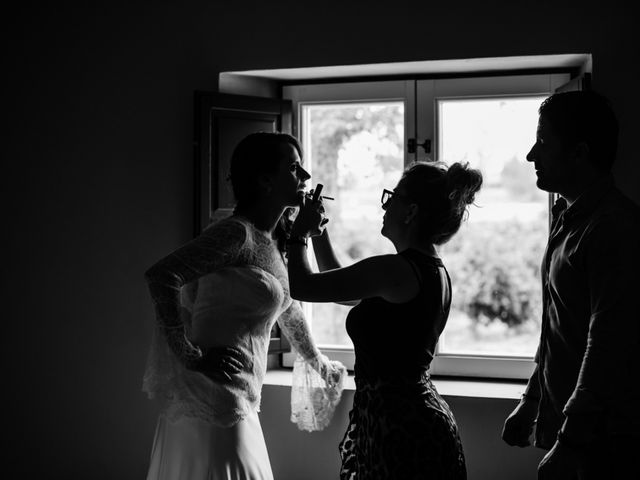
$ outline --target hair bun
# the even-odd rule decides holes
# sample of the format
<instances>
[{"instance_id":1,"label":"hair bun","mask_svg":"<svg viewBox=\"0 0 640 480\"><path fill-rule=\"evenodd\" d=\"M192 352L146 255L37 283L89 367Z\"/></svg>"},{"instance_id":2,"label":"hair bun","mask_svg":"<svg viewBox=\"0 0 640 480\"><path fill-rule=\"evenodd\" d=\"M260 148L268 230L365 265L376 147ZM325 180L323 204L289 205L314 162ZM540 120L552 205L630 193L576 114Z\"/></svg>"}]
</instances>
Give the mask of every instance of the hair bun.
<instances>
[{"instance_id":1,"label":"hair bun","mask_svg":"<svg viewBox=\"0 0 640 480\"><path fill-rule=\"evenodd\" d=\"M446 174L447 178L447 184L450 192L448 196L450 200L459 204L458 208L463 209L468 205L473 203L475 199L475 195L481 188L483 180L481 172L476 169L469 168L468 163L463 164L456 162L449 167Z\"/></svg>"}]
</instances>

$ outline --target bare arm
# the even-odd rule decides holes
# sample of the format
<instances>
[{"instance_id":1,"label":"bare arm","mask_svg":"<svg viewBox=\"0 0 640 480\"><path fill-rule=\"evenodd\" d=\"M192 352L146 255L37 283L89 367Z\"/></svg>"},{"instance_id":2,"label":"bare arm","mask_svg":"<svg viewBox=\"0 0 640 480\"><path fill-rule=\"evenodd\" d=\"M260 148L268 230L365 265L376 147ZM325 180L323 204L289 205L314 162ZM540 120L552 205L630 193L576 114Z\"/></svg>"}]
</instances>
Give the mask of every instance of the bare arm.
<instances>
[{"instance_id":1,"label":"bare arm","mask_svg":"<svg viewBox=\"0 0 640 480\"><path fill-rule=\"evenodd\" d=\"M329 234L328 229L325 229L321 235L312 237L313 248L316 259L316 261L321 272L341 268L342 266L333 248ZM360 300L352 300L350 301L344 301L334 302L348 306L354 306L358 304Z\"/></svg>"},{"instance_id":2,"label":"bare arm","mask_svg":"<svg viewBox=\"0 0 640 480\"><path fill-rule=\"evenodd\" d=\"M322 234L312 237L313 248L318 266L321 272L328 270L336 269L342 267L332 246L329 234L328 229L325 229Z\"/></svg>"},{"instance_id":3,"label":"bare arm","mask_svg":"<svg viewBox=\"0 0 640 480\"><path fill-rule=\"evenodd\" d=\"M297 241L289 245L288 267L291 295L294 299L312 302L341 302L365 299L379 296L391 302L400 303L414 298L419 289L419 284L408 262L399 255L384 255L367 258L347 267L339 268L318 273L312 271L307 258L306 244ZM313 234L317 235L323 232L323 216L320 202L306 202L303 196L298 215L292 229L292 237L307 237Z\"/></svg>"},{"instance_id":4,"label":"bare arm","mask_svg":"<svg viewBox=\"0 0 640 480\"><path fill-rule=\"evenodd\" d=\"M288 267L291 293L292 298L310 302L340 302L358 300L379 296L391 302L400 303L410 300L418 293L419 284L408 262L398 255L383 255L364 259L350 266L314 274L307 260L306 249L303 245L292 245L289 251Z\"/></svg>"}]
</instances>

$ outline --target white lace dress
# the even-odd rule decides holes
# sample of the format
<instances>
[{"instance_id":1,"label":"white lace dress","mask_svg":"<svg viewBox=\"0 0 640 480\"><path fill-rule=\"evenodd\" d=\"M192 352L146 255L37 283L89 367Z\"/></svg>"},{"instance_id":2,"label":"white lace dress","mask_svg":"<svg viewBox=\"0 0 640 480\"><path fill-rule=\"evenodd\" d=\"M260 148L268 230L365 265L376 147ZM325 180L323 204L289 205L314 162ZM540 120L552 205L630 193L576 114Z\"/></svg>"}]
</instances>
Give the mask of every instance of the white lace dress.
<instances>
[{"instance_id":1,"label":"white lace dress","mask_svg":"<svg viewBox=\"0 0 640 480\"><path fill-rule=\"evenodd\" d=\"M159 262L147 276L159 323L152 342L143 388L151 398L162 400L162 413L158 421L147 480L240 480L260 480L273 478L258 415L271 328L276 320L299 355L294 371L294 387L292 391L292 420L303 430L320 430L327 425L340 398L345 370L341 364L329 361L319 353L312 341L300 305L290 299L286 266L272 239L241 217L231 217L210 227L197 238ZM187 369L184 365L200 354L194 344L203 348L232 345L242 352L244 368L226 384L217 383L200 373Z\"/></svg>"}]
</instances>

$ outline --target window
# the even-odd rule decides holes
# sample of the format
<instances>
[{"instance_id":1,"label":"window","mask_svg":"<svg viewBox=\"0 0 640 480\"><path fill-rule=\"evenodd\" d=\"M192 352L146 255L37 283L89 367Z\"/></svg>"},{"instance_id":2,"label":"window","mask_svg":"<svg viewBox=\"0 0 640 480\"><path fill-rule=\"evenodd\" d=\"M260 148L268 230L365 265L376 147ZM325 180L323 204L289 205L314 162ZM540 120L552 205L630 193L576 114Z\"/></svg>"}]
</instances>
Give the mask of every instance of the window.
<instances>
[{"instance_id":1,"label":"window","mask_svg":"<svg viewBox=\"0 0 640 480\"><path fill-rule=\"evenodd\" d=\"M449 163L466 162L483 172L484 186L459 233L439 250L453 282L453 305L447 326L441 337L431 371L436 374L514 378L527 378L533 370L533 357L538 340L541 309L539 269L548 231L549 197L535 187L535 173L524 157L535 140L538 105L558 87L570 79L568 74L537 75L290 86L283 87L283 97L293 100L295 133L302 139L306 162L314 183L324 183L326 194L336 199L325 203L329 215L333 245L344 265L371 255L394 252L393 245L380 234L382 214L379 199L382 188L394 188L404 167L415 160L440 160ZM318 342L326 353L353 368L353 347L343 325L349 308L332 304L305 305ZM420 146L415 149L406 148L411 138Z\"/></svg>"},{"instance_id":2,"label":"window","mask_svg":"<svg viewBox=\"0 0 640 480\"><path fill-rule=\"evenodd\" d=\"M381 220L380 193L383 189L396 184L404 167L404 101L376 101L372 102L340 103L325 105L302 105L300 111L303 128L303 147L314 185L321 182L324 186L324 192L333 197L336 201L326 201L325 206L331 225L330 229L332 242L343 265L374 255L393 252L393 247L388 240L380 235ZM308 306L309 315L317 320L312 328L317 342L329 346L352 346L343 324L350 307L330 303L315 303Z\"/></svg>"}]
</instances>

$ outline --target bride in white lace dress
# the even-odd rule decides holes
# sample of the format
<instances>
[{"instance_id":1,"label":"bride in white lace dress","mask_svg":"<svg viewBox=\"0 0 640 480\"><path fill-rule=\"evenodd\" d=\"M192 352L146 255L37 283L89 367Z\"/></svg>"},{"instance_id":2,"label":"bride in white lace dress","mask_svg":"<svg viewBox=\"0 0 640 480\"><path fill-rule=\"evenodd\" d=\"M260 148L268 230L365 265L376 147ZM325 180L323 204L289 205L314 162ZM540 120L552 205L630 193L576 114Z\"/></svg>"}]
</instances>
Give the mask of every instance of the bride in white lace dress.
<instances>
[{"instance_id":1,"label":"bride in white lace dress","mask_svg":"<svg viewBox=\"0 0 640 480\"><path fill-rule=\"evenodd\" d=\"M158 420L147 480L271 480L273 476L258 416L262 383L265 375L270 332L276 320L303 362L297 360L293 375L304 376L293 384L311 387L292 390L292 419L304 430L319 430L327 425L340 398L345 368L321 355L313 342L299 304L291 299L284 255L289 208L297 206L309 175L301 166L301 149L295 137L278 133L258 133L247 136L234 150L231 161L231 181L237 202L233 216L209 226L196 238L158 262L145 273L156 311L157 325L151 347L143 387L150 397L162 400L162 411Z\"/></svg>"}]
</instances>

